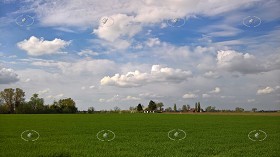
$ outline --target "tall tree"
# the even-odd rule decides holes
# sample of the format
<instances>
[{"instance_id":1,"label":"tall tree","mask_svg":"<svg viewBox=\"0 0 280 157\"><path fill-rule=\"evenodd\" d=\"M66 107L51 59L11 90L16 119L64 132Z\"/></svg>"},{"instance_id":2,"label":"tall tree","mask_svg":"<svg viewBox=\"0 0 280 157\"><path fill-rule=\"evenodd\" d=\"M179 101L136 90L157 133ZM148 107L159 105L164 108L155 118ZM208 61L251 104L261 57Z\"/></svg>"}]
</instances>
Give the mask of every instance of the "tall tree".
<instances>
[{"instance_id":1,"label":"tall tree","mask_svg":"<svg viewBox=\"0 0 280 157\"><path fill-rule=\"evenodd\" d=\"M58 104L58 102L56 101L54 101L53 104L52 103L49 107L52 113L62 113L62 110Z\"/></svg>"},{"instance_id":2,"label":"tall tree","mask_svg":"<svg viewBox=\"0 0 280 157\"><path fill-rule=\"evenodd\" d=\"M190 105L187 105L187 109L189 112L190 108Z\"/></svg>"},{"instance_id":3,"label":"tall tree","mask_svg":"<svg viewBox=\"0 0 280 157\"><path fill-rule=\"evenodd\" d=\"M118 112L122 110L117 106L115 106L114 109L115 112Z\"/></svg>"},{"instance_id":4,"label":"tall tree","mask_svg":"<svg viewBox=\"0 0 280 157\"><path fill-rule=\"evenodd\" d=\"M34 111L42 111L44 108L44 100L43 98L39 98L39 95L35 93L35 95L34 93L32 97L31 97L29 102L28 102L32 107Z\"/></svg>"},{"instance_id":5,"label":"tall tree","mask_svg":"<svg viewBox=\"0 0 280 157\"><path fill-rule=\"evenodd\" d=\"M205 111L208 112L215 112L215 107L209 106L207 107L206 107Z\"/></svg>"},{"instance_id":6,"label":"tall tree","mask_svg":"<svg viewBox=\"0 0 280 157\"><path fill-rule=\"evenodd\" d=\"M183 105L182 108L183 112L187 112L188 110L187 105Z\"/></svg>"},{"instance_id":7,"label":"tall tree","mask_svg":"<svg viewBox=\"0 0 280 157\"><path fill-rule=\"evenodd\" d=\"M158 107L161 112L162 110L163 105L164 106L162 102L160 102L155 105L157 105L157 109Z\"/></svg>"},{"instance_id":8,"label":"tall tree","mask_svg":"<svg viewBox=\"0 0 280 157\"><path fill-rule=\"evenodd\" d=\"M15 109L14 98L14 89L10 88L6 88L8 89L3 89L5 90L0 92L0 96L4 101L6 105L7 105L9 109L9 113L14 113Z\"/></svg>"},{"instance_id":9,"label":"tall tree","mask_svg":"<svg viewBox=\"0 0 280 157\"><path fill-rule=\"evenodd\" d=\"M94 107L89 107L88 109L88 113L94 113L95 110Z\"/></svg>"},{"instance_id":10,"label":"tall tree","mask_svg":"<svg viewBox=\"0 0 280 157\"><path fill-rule=\"evenodd\" d=\"M255 112L257 111L257 108L252 108L252 111Z\"/></svg>"},{"instance_id":11,"label":"tall tree","mask_svg":"<svg viewBox=\"0 0 280 157\"><path fill-rule=\"evenodd\" d=\"M200 102L198 102L197 108L197 112L200 112L201 110Z\"/></svg>"},{"instance_id":12,"label":"tall tree","mask_svg":"<svg viewBox=\"0 0 280 157\"><path fill-rule=\"evenodd\" d=\"M151 100L150 101L148 107L149 110L151 111L156 110L157 107L155 102Z\"/></svg>"},{"instance_id":13,"label":"tall tree","mask_svg":"<svg viewBox=\"0 0 280 157\"><path fill-rule=\"evenodd\" d=\"M167 112L171 112L172 110L172 108L170 107L168 107L164 110Z\"/></svg>"},{"instance_id":14,"label":"tall tree","mask_svg":"<svg viewBox=\"0 0 280 157\"><path fill-rule=\"evenodd\" d=\"M70 98L66 98L68 99L62 99L58 101L58 105L62 110L63 113L75 113L77 112L77 108L76 108L74 100Z\"/></svg>"},{"instance_id":15,"label":"tall tree","mask_svg":"<svg viewBox=\"0 0 280 157\"><path fill-rule=\"evenodd\" d=\"M235 111L238 112L244 112L244 109L239 107L236 107Z\"/></svg>"},{"instance_id":16,"label":"tall tree","mask_svg":"<svg viewBox=\"0 0 280 157\"><path fill-rule=\"evenodd\" d=\"M25 99L24 96L25 98L25 92L23 92L23 90L19 88L16 88L14 95L14 98L15 108L17 108L24 103Z\"/></svg>"},{"instance_id":17,"label":"tall tree","mask_svg":"<svg viewBox=\"0 0 280 157\"><path fill-rule=\"evenodd\" d=\"M137 111L143 111L143 108L141 104L138 104L137 109Z\"/></svg>"},{"instance_id":18,"label":"tall tree","mask_svg":"<svg viewBox=\"0 0 280 157\"><path fill-rule=\"evenodd\" d=\"M197 103L196 101L195 106L195 112L197 112L197 107L198 109Z\"/></svg>"},{"instance_id":19,"label":"tall tree","mask_svg":"<svg viewBox=\"0 0 280 157\"><path fill-rule=\"evenodd\" d=\"M177 107L175 103L173 108L174 112L177 112Z\"/></svg>"}]
</instances>

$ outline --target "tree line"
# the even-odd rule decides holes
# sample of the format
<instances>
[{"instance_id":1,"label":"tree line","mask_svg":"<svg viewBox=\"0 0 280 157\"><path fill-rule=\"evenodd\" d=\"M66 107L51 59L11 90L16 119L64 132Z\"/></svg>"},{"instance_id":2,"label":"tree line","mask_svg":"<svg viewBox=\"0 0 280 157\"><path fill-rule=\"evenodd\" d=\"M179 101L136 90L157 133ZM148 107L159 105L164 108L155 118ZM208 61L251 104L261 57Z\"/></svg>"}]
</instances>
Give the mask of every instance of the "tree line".
<instances>
[{"instance_id":1,"label":"tree line","mask_svg":"<svg viewBox=\"0 0 280 157\"><path fill-rule=\"evenodd\" d=\"M173 109L172 107L168 107L165 109L163 108L164 104L161 102L157 103L152 100L151 99L147 107L145 108L143 105L139 104L134 108L133 107L131 108L130 106L130 110L137 110L138 112L147 111L165 112L204 112L204 111L201 107L200 102L195 103L195 108L191 108L190 105L183 105L182 108L178 108L177 110L177 105L175 104L173 105Z\"/></svg>"},{"instance_id":2,"label":"tree line","mask_svg":"<svg viewBox=\"0 0 280 157\"><path fill-rule=\"evenodd\" d=\"M22 89L18 88L14 89L10 88L7 88L0 92L0 113L11 113L9 114L17 113L22 114L27 113L29 114L34 113L32 114L41 113L76 113L78 110L76 106L76 104L74 100L70 98L62 99L55 101L51 104L45 105L44 103L44 99L39 97L39 95L35 93L36 94L33 94L29 101L25 101L25 93Z\"/></svg>"},{"instance_id":3,"label":"tree line","mask_svg":"<svg viewBox=\"0 0 280 157\"><path fill-rule=\"evenodd\" d=\"M105 110L99 111L95 111L94 107L89 107L87 111L79 111L74 100L70 98L61 99L57 101L55 101L51 104L45 104L43 98L40 98L38 94L36 93L33 94L29 101L25 101L25 93L22 89L18 88L14 89L8 88L0 92L0 113L11 113L9 114L17 113L22 114L26 113L31 114L42 113L40 114L55 113L78 113L76 112L83 113L105 113L109 112ZM149 106L145 107L141 104L139 104L135 107L129 107L129 110L121 110L118 106L114 107L114 109L109 111L110 113L113 112L119 113L120 112L141 112L139 113L148 112L159 112L157 113L166 112L197 112L195 113L204 112L245 112L244 108L237 107L233 110L218 110L213 106L208 106L204 109L202 109L200 102L196 102L193 108L189 105L182 105L181 109L176 107L178 106L174 103L173 107L162 108L165 106L161 101L157 103L152 100L150 100L148 105ZM253 108L251 112L257 112L257 108Z\"/></svg>"}]
</instances>

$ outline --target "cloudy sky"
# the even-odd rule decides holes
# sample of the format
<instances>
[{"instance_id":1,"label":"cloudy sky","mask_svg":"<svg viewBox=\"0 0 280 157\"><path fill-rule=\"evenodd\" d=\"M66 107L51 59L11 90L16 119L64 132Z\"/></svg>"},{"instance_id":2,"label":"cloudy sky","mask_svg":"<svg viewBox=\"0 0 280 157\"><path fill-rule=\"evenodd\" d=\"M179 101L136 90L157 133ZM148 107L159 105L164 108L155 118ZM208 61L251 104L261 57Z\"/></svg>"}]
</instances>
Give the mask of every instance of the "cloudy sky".
<instances>
[{"instance_id":1,"label":"cloudy sky","mask_svg":"<svg viewBox=\"0 0 280 157\"><path fill-rule=\"evenodd\" d=\"M171 106L175 103L180 107L185 104L193 106L195 102L200 101L203 108L210 105L220 109L233 109L238 106L249 110L254 107L267 110L280 109L280 2L276 0L244 0L240 1L226 0L163 0L159 1L153 0L82 0L1 0L0 7L0 89L20 87L25 91L27 101L34 92L45 99L46 103L51 103L55 100L71 97L75 100L80 110L86 110L90 105L98 109L112 109L115 105L125 110L130 106L136 106L139 102L146 106L150 100L164 103L165 107Z\"/></svg>"}]
</instances>

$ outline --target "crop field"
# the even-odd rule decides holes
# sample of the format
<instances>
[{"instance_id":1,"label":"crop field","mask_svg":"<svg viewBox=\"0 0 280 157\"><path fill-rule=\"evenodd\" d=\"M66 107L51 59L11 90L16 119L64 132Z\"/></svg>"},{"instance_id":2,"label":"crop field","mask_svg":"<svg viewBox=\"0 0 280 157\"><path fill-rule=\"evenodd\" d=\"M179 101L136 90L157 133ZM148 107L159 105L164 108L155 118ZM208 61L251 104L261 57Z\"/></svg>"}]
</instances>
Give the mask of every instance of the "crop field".
<instances>
[{"instance_id":1,"label":"crop field","mask_svg":"<svg viewBox=\"0 0 280 157\"><path fill-rule=\"evenodd\" d=\"M222 157L264 157L279 157L280 151L279 147L280 143L280 117L275 115L271 116L265 115L229 115L185 114L136 114L66 114L60 115L56 114L44 115L0 115L0 157L7 157L73 157L166 157L208 156ZM263 141L253 141L248 138L248 134L253 130L263 130L268 135ZM40 136L37 140L31 141L26 141L21 138L21 134L26 130L34 130L38 132ZM97 134L104 130L109 130L115 133L114 138L108 137L113 140L104 141L100 140ZM185 132L184 138L173 140L167 136L173 129L179 129Z\"/></svg>"}]
</instances>

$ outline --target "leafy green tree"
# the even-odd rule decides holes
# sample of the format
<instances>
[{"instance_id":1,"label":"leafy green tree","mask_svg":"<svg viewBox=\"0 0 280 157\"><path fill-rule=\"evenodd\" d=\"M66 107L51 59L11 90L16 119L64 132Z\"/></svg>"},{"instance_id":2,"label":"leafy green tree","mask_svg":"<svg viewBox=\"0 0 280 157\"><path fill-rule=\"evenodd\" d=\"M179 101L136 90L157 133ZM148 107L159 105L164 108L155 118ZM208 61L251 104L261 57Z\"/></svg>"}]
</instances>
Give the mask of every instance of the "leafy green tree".
<instances>
[{"instance_id":1,"label":"leafy green tree","mask_svg":"<svg viewBox=\"0 0 280 157\"><path fill-rule=\"evenodd\" d=\"M94 113L95 110L94 107L89 107L88 109L88 113Z\"/></svg>"},{"instance_id":2,"label":"leafy green tree","mask_svg":"<svg viewBox=\"0 0 280 157\"><path fill-rule=\"evenodd\" d=\"M68 98L66 99L61 99L58 101L58 105L62 112L63 113L76 113L77 111L77 109L75 105L76 105L74 101L75 100L70 99L72 98Z\"/></svg>"},{"instance_id":3,"label":"leafy green tree","mask_svg":"<svg viewBox=\"0 0 280 157\"><path fill-rule=\"evenodd\" d=\"M7 88L0 92L0 96L2 100L3 99L5 103L8 107L9 109L9 113L14 113L15 108L14 101L14 89L10 88Z\"/></svg>"},{"instance_id":4,"label":"leafy green tree","mask_svg":"<svg viewBox=\"0 0 280 157\"><path fill-rule=\"evenodd\" d=\"M7 105L9 109L9 113L14 113L16 108L17 108L24 103L24 98L25 94L22 89L18 88L15 89L15 90L11 88L7 88L0 92L0 97L3 101L4 100L5 105Z\"/></svg>"},{"instance_id":5,"label":"leafy green tree","mask_svg":"<svg viewBox=\"0 0 280 157\"><path fill-rule=\"evenodd\" d=\"M182 107L182 111L185 112L191 111L190 110L190 105L183 105Z\"/></svg>"},{"instance_id":6,"label":"leafy green tree","mask_svg":"<svg viewBox=\"0 0 280 157\"><path fill-rule=\"evenodd\" d=\"M56 101L54 101L53 104L52 103L49 107L51 113L62 113L62 110L58 104L58 102Z\"/></svg>"},{"instance_id":7,"label":"leafy green tree","mask_svg":"<svg viewBox=\"0 0 280 157\"><path fill-rule=\"evenodd\" d=\"M140 111L138 112L143 111L143 108L141 104L138 104L137 109L137 111Z\"/></svg>"},{"instance_id":8,"label":"leafy green tree","mask_svg":"<svg viewBox=\"0 0 280 157\"><path fill-rule=\"evenodd\" d=\"M16 88L14 95L14 98L15 108L17 108L24 103L25 99L24 96L25 98L25 92L23 92L23 90L19 88Z\"/></svg>"},{"instance_id":9,"label":"leafy green tree","mask_svg":"<svg viewBox=\"0 0 280 157\"><path fill-rule=\"evenodd\" d=\"M44 104L44 100L43 98L39 98L39 95L35 93L30 99L30 101L28 102L32 107L35 112L40 113L40 112L42 113L45 107Z\"/></svg>"},{"instance_id":10,"label":"leafy green tree","mask_svg":"<svg viewBox=\"0 0 280 157\"><path fill-rule=\"evenodd\" d=\"M190 105L187 105L187 109L189 112L190 108Z\"/></svg>"},{"instance_id":11,"label":"leafy green tree","mask_svg":"<svg viewBox=\"0 0 280 157\"><path fill-rule=\"evenodd\" d=\"M148 107L149 110L152 111L157 109L157 106L155 102L151 100L150 101Z\"/></svg>"},{"instance_id":12,"label":"leafy green tree","mask_svg":"<svg viewBox=\"0 0 280 157\"><path fill-rule=\"evenodd\" d=\"M257 111L257 108L252 108L252 111L255 112Z\"/></svg>"},{"instance_id":13,"label":"leafy green tree","mask_svg":"<svg viewBox=\"0 0 280 157\"><path fill-rule=\"evenodd\" d=\"M115 106L114 109L115 112L118 112L122 110L117 106Z\"/></svg>"},{"instance_id":14,"label":"leafy green tree","mask_svg":"<svg viewBox=\"0 0 280 157\"><path fill-rule=\"evenodd\" d=\"M189 111L187 105L183 105L182 107L182 111L185 112Z\"/></svg>"},{"instance_id":15,"label":"leafy green tree","mask_svg":"<svg viewBox=\"0 0 280 157\"><path fill-rule=\"evenodd\" d=\"M173 108L169 107L164 110L167 112L171 112L173 110L171 109Z\"/></svg>"},{"instance_id":16,"label":"leafy green tree","mask_svg":"<svg viewBox=\"0 0 280 157\"><path fill-rule=\"evenodd\" d=\"M200 102L198 102L197 107L197 112L200 112L201 110Z\"/></svg>"},{"instance_id":17,"label":"leafy green tree","mask_svg":"<svg viewBox=\"0 0 280 157\"><path fill-rule=\"evenodd\" d=\"M16 109L16 113L21 114L31 114L38 113L34 110L34 106L31 106L33 105L28 102L26 102L24 103L17 108Z\"/></svg>"},{"instance_id":18,"label":"leafy green tree","mask_svg":"<svg viewBox=\"0 0 280 157\"><path fill-rule=\"evenodd\" d=\"M6 104L1 104L0 107L0 114L5 114L9 113L9 106L5 105Z\"/></svg>"},{"instance_id":19,"label":"leafy green tree","mask_svg":"<svg viewBox=\"0 0 280 157\"><path fill-rule=\"evenodd\" d=\"M177 107L175 103L173 108L174 112L177 112Z\"/></svg>"},{"instance_id":20,"label":"leafy green tree","mask_svg":"<svg viewBox=\"0 0 280 157\"><path fill-rule=\"evenodd\" d=\"M244 112L244 109L239 107L236 107L235 112Z\"/></svg>"},{"instance_id":21,"label":"leafy green tree","mask_svg":"<svg viewBox=\"0 0 280 157\"><path fill-rule=\"evenodd\" d=\"M215 107L209 106L205 108L205 111L208 112L215 112Z\"/></svg>"},{"instance_id":22,"label":"leafy green tree","mask_svg":"<svg viewBox=\"0 0 280 157\"><path fill-rule=\"evenodd\" d=\"M198 108L197 101L195 104L195 110L193 111L197 112Z\"/></svg>"},{"instance_id":23,"label":"leafy green tree","mask_svg":"<svg viewBox=\"0 0 280 157\"><path fill-rule=\"evenodd\" d=\"M162 107L164 106L162 102L160 102L156 104L157 108L159 108L160 111L162 111Z\"/></svg>"}]
</instances>

